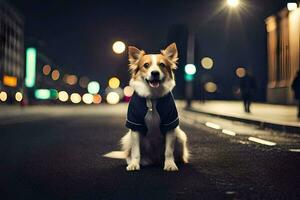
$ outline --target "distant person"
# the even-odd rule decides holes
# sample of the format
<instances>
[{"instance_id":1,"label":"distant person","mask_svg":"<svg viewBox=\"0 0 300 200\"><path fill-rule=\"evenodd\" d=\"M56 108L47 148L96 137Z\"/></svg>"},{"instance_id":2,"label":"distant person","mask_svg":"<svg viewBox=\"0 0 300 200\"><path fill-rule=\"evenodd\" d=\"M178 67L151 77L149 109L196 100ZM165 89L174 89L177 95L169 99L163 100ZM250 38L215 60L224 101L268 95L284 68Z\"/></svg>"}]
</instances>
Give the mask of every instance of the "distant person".
<instances>
[{"instance_id":1,"label":"distant person","mask_svg":"<svg viewBox=\"0 0 300 200\"><path fill-rule=\"evenodd\" d=\"M241 95L243 100L244 106L244 108L245 112L250 113L250 107L253 99L254 93L256 89L256 83L254 78L252 75L251 71L247 70L245 76L241 79L240 84Z\"/></svg>"},{"instance_id":2,"label":"distant person","mask_svg":"<svg viewBox=\"0 0 300 200\"><path fill-rule=\"evenodd\" d=\"M298 101L298 118L300 118L300 72L299 70L292 84L292 88L294 92L295 95L295 99L299 100Z\"/></svg>"}]
</instances>

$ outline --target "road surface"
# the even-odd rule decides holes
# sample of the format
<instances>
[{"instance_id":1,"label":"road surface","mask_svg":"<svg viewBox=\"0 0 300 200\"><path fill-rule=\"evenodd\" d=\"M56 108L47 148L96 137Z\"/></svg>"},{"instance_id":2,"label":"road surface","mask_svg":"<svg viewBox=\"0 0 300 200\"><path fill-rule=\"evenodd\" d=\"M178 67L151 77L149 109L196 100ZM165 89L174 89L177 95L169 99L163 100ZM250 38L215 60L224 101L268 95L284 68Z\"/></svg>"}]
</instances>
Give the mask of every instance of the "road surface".
<instances>
[{"instance_id":1,"label":"road surface","mask_svg":"<svg viewBox=\"0 0 300 200\"><path fill-rule=\"evenodd\" d=\"M110 159L102 157L103 154L113 150L119 150L118 141L127 130L124 126L126 107L125 103L114 106L103 105L97 106L80 106L34 107L0 115L0 162L2 199L299 199L300 195L300 144L299 135L290 135L269 130L259 130L258 128L188 112L180 109L181 127L187 133L192 154L191 164L179 165L179 172L164 172L161 166L146 167L137 172L127 172L125 162L121 160ZM251 141L249 137L260 138L277 143L270 146ZM235 131L236 135L222 134L222 128L218 127L212 128L211 124L217 124Z\"/></svg>"}]
</instances>

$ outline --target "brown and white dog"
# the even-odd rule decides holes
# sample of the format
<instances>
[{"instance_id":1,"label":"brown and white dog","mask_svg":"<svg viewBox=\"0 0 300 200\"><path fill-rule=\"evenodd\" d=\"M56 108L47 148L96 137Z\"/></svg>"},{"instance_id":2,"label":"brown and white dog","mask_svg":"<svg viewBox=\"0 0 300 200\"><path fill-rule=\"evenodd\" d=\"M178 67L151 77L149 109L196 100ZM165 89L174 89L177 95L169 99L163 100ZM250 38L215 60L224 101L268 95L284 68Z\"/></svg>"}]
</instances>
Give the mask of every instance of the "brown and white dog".
<instances>
[{"instance_id":1,"label":"brown and white dog","mask_svg":"<svg viewBox=\"0 0 300 200\"><path fill-rule=\"evenodd\" d=\"M114 151L104 155L105 157L126 159L128 165L126 169L129 171L139 170L141 165L143 166L155 164L164 164L164 170L169 171L177 171L178 168L175 162L180 162L187 163L190 155L187 145L187 136L180 128L177 112L172 93L171 92L175 85L175 82L173 70L177 68L176 63L178 59L178 51L175 43L170 45L159 54L146 54L144 51L132 46L128 47L129 59L129 64L131 75L130 86L134 89L135 93L129 104L129 111L134 113L127 113L127 120L126 125L130 130L121 140L122 151ZM175 119L170 121L164 121L164 111L170 108L174 111L166 111L166 113L173 113ZM131 116L140 118L133 122L130 118ZM142 113L140 117L137 113ZM143 108L138 107L142 104Z\"/></svg>"}]
</instances>

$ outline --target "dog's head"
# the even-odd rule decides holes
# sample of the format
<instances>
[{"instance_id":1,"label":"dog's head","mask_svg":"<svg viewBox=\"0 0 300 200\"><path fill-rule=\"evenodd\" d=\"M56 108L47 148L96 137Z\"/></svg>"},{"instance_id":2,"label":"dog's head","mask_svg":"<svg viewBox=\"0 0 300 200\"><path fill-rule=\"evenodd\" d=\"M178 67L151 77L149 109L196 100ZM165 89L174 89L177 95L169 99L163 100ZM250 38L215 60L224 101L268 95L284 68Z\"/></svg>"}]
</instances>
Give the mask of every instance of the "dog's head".
<instances>
[{"instance_id":1,"label":"dog's head","mask_svg":"<svg viewBox=\"0 0 300 200\"><path fill-rule=\"evenodd\" d=\"M131 75L131 79L130 84L139 95L145 97L154 98L158 98L165 95L172 90L175 85L174 75L173 70L177 69L176 63L178 59L178 53L177 48L175 43L173 43L163 50L162 49L160 54L148 54L144 51L130 45L128 50L129 56L129 64Z\"/></svg>"}]
</instances>

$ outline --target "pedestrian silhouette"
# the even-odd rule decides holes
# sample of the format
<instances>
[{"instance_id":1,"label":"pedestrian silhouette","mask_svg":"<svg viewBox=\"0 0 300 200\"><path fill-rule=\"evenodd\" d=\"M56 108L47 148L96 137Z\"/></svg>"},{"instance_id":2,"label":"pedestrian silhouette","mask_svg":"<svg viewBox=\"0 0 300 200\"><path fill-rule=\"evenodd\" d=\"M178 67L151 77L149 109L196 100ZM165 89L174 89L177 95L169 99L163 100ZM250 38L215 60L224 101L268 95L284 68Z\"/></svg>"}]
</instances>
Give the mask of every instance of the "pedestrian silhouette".
<instances>
[{"instance_id":1,"label":"pedestrian silhouette","mask_svg":"<svg viewBox=\"0 0 300 200\"><path fill-rule=\"evenodd\" d=\"M256 83L254 78L252 75L251 71L247 70L245 75L240 81L240 87L242 99L243 99L244 107L245 112L250 113L250 107L253 99L254 93L256 89Z\"/></svg>"},{"instance_id":2,"label":"pedestrian silhouette","mask_svg":"<svg viewBox=\"0 0 300 200\"><path fill-rule=\"evenodd\" d=\"M300 72L299 70L292 84L292 88L294 92L295 95L295 99L299 100L298 101L298 118L300 118Z\"/></svg>"}]
</instances>

